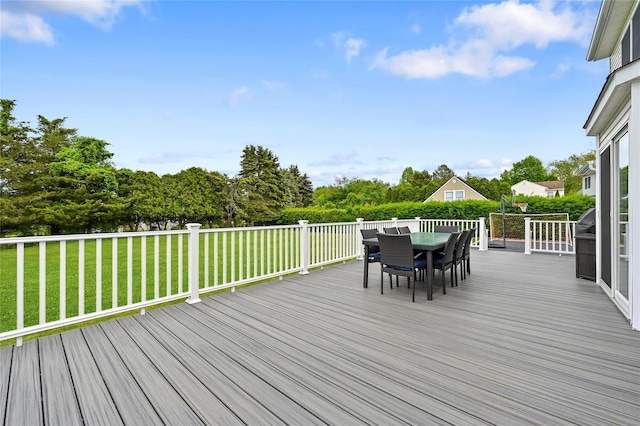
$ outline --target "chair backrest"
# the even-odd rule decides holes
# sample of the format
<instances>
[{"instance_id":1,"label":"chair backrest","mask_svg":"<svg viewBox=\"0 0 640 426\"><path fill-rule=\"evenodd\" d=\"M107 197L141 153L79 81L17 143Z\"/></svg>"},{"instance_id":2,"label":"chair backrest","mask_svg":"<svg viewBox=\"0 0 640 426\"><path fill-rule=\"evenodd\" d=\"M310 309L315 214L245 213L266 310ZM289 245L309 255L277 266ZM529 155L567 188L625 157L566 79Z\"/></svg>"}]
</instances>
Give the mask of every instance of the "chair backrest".
<instances>
[{"instance_id":1,"label":"chair backrest","mask_svg":"<svg viewBox=\"0 0 640 426\"><path fill-rule=\"evenodd\" d=\"M407 226L397 227L399 235L400 234L410 234L411 232L410 228Z\"/></svg>"},{"instance_id":2,"label":"chair backrest","mask_svg":"<svg viewBox=\"0 0 640 426\"><path fill-rule=\"evenodd\" d=\"M435 225L433 229L435 230L432 232L445 233L449 233L458 232L459 230L458 226L455 226Z\"/></svg>"},{"instance_id":3,"label":"chair backrest","mask_svg":"<svg viewBox=\"0 0 640 426\"><path fill-rule=\"evenodd\" d=\"M365 239L376 238L379 231L376 229L361 229L362 238ZM370 246L369 249L369 254L377 253L380 251L378 247L374 246Z\"/></svg>"},{"instance_id":4,"label":"chair backrest","mask_svg":"<svg viewBox=\"0 0 640 426\"><path fill-rule=\"evenodd\" d=\"M446 244L445 243L444 251L443 264L447 264L454 261L454 253L458 239L460 234L457 232L453 232L449 237Z\"/></svg>"},{"instance_id":5,"label":"chair backrest","mask_svg":"<svg viewBox=\"0 0 640 426\"><path fill-rule=\"evenodd\" d=\"M365 239L376 238L379 231L376 229L361 229L362 238Z\"/></svg>"},{"instance_id":6,"label":"chair backrest","mask_svg":"<svg viewBox=\"0 0 640 426\"><path fill-rule=\"evenodd\" d=\"M460 233L455 245L455 250L454 250L456 262L464 258L464 251L465 245L468 239L468 236L471 231L469 230L465 230Z\"/></svg>"},{"instance_id":7,"label":"chair backrest","mask_svg":"<svg viewBox=\"0 0 640 426\"><path fill-rule=\"evenodd\" d=\"M384 227L383 230L385 234L399 234L398 229L397 227L392 227L388 228Z\"/></svg>"},{"instance_id":8,"label":"chair backrest","mask_svg":"<svg viewBox=\"0 0 640 426\"><path fill-rule=\"evenodd\" d=\"M467 239L466 239L463 250L464 252L463 256L467 257L470 253L470 248L472 240L475 234L476 228L472 228L468 230L468 232Z\"/></svg>"},{"instance_id":9,"label":"chair backrest","mask_svg":"<svg viewBox=\"0 0 640 426\"><path fill-rule=\"evenodd\" d=\"M390 266L408 268L412 270L414 266L414 257L413 248L410 235L406 234L395 234L380 233L377 235L379 244L381 256L381 264Z\"/></svg>"}]
</instances>

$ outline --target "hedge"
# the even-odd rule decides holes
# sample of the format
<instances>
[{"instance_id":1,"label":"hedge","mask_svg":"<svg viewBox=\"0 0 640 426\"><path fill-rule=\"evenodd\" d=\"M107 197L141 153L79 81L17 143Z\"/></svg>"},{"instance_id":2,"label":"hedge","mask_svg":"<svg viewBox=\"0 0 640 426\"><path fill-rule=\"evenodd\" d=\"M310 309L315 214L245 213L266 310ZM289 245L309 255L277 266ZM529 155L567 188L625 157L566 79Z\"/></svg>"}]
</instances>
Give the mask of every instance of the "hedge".
<instances>
[{"instance_id":1,"label":"hedge","mask_svg":"<svg viewBox=\"0 0 640 426\"><path fill-rule=\"evenodd\" d=\"M285 209L282 213L278 224L297 224L299 220L307 220L311 223L323 223L352 222L361 217L366 221L388 220L394 217L401 219L411 219L417 217L425 219L451 219L476 220L480 217L488 218L490 213L500 213L500 202L488 200L468 200L448 202L431 201L426 203L416 202L393 203L375 206L359 206L346 209L323 209L315 207ZM595 198L583 195L570 195L572 196L550 198L542 197L532 197L517 196L517 203L528 203L526 213L569 213L569 220L576 221L582 213L590 208L595 207ZM523 214L519 207L512 207L508 201L504 210L508 213Z\"/></svg>"}]
</instances>

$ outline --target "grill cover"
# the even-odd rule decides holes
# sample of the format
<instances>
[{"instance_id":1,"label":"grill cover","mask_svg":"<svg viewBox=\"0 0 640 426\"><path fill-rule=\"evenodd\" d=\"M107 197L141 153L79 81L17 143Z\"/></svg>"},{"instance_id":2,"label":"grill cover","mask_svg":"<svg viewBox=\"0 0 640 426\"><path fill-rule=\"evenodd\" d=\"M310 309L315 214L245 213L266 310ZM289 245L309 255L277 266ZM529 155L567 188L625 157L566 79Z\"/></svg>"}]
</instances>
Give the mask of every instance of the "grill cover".
<instances>
[{"instance_id":1,"label":"grill cover","mask_svg":"<svg viewBox=\"0 0 640 426\"><path fill-rule=\"evenodd\" d=\"M590 208L581 215L576 223L576 227L575 230L576 234L595 234L596 214L595 208Z\"/></svg>"}]
</instances>

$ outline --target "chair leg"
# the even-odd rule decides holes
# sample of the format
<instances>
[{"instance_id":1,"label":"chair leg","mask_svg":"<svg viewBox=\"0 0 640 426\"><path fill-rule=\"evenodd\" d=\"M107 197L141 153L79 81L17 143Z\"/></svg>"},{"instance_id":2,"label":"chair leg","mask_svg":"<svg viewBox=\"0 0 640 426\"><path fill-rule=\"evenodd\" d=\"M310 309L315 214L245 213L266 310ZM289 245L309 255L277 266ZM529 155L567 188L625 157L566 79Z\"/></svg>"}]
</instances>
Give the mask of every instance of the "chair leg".
<instances>
[{"instance_id":1,"label":"chair leg","mask_svg":"<svg viewBox=\"0 0 640 426\"><path fill-rule=\"evenodd\" d=\"M443 294L446 294L446 285L445 281L446 271L443 266L443 269L441 270L442 282L443 290Z\"/></svg>"}]
</instances>

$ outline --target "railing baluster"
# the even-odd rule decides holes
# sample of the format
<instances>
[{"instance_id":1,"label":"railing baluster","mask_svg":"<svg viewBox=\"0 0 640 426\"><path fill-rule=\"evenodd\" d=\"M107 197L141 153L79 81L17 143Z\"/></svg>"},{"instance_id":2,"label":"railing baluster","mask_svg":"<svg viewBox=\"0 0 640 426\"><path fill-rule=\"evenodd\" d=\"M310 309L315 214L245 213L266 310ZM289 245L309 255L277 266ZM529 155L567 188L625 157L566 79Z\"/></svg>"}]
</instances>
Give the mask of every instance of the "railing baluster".
<instances>
[{"instance_id":1,"label":"railing baluster","mask_svg":"<svg viewBox=\"0 0 640 426\"><path fill-rule=\"evenodd\" d=\"M132 305L133 301L133 237L129 236L127 239L127 303Z\"/></svg>"},{"instance_id":2,"label":"railing baluster","mask_svg":"<svg viewBox=\"0 0 640 426\"><path fill-rule=\"evenodd\" d=\"M204 235L204 263L203 267L204 277L204 281L205 287L209 287L210 282L209 275L210 264L209 251L209 238L210 234L208 233Z\"/></svg>"},{"instance_id":3,"label":"railing baluster","mask_svg":"<svg viewBox=\"0 0 640 426\"><path fill-rule=\"evenodd\" d=\"M159 239L159 235L154 235L154 252L153 256L154 264L154 298L159 298L159 286L160 288L159 277L160 273L159 266L159 256L160 250Z\"/></svg>"},{"instance_id":4,"label":"railing baluster","mask_svg":"<svg viewBox=\"0 0 640 426\"><path fill-rule=\"evenodd\" d=\"M142 236L141 239L141 301L147 301L146 291L147 287L146 288L147 280L147 272L146 263L147 247L146 236Z\"/></svg>"},{"instance_id":5,"label":"railing baluster","mask_svg":"<svg viewBox=\"0 0 640 426\"><path fill-rule=\"evenodd\" d=\"M114 237L112 240L112 304L111 308L114 308L118 306L118 253L118 238Z\"/></svg>"},{"instance_id":6,"label":"railing baluster","mask_svg":"<svg viewBox=\"0 0 640 426\"><path fill-rule=\"evenodd\" d=\"M183 235L179 233L178 238L178 291L180 294L184 292L183 279L183 266L184 258L183 254L184 250L183 245Z\"/></svg>"},{"instance_id":7,"label":"railing baluster","mask_svg":"<svg viewBox=\"0 0 640 426\"><path fill-rule=\"evenodd\" d=\"M166 295L168 296L172 294L171 287L172 279L172 254L171 245L172 235L170 234L166 236Z\"/></svg>"},{"instance_id":8,"label":"railing baluster","mask_svg":"<svg viewBox=\"0 0 640 426\"><path fill-rule=\"evenodd\" d=\"M43 324L46 323L46 302L47 298L46 283L46 242L42 241L39 244L39 324Z\"/></svg>"},{"instance_id":9,"label":"railing baluster","mask_svg":"<svg viewBox=\"0 0 640 426\"><path fill-rule=\"evenodd\" d=\"M96 241L96 303L96 312L102 311L102 239L98 238Z\"/></svg>"},{"instance_id":10,"label":"railing baluster","mask_svg":"<svg viewBox=\"0 0 640 426\"><path fill-rule=\"evenodd\" d=\"M59 294L60 303L59 308L59 319L66 319L66 240L61 240L59 246L60 265L59 272L59 279L60 283Z\"/></svg>"},{"instance_id":11,"label":"railing baluster","mask_svg":"<svg viewBox=\"0 0 640 426\"><path fill-rule=\"evenodd\" d=\"M78 241L78 315L82 317L85 313L85 276L84 272L85 266L85 239Z\"/></svg>"},{"instance_id":12,"label":"railing baluster","mask_svg":"<svg viewBox=\"0 0 640 426\"><path fill-rule=\"evenodd\" d=\"M17 330L22 330L24 327L24 262L24 243L17 243L17 262L16 266L17 270L17 282L16 313L16 324ZM19 347L22 343L22 339L17 342Z\"/></svg>"}]
</instances>

